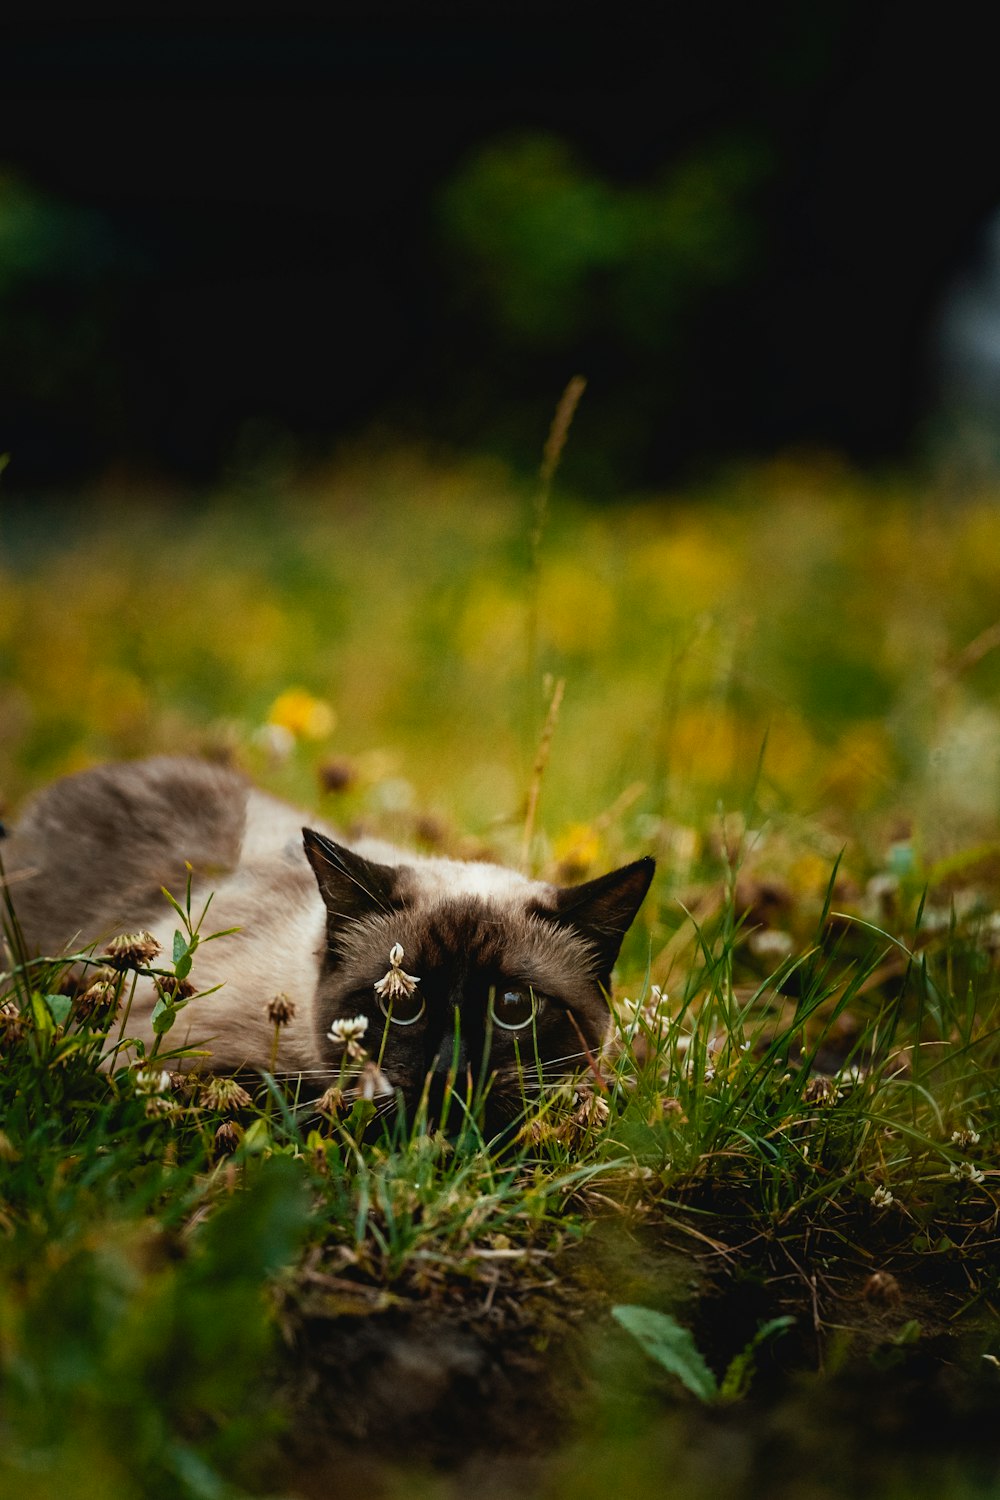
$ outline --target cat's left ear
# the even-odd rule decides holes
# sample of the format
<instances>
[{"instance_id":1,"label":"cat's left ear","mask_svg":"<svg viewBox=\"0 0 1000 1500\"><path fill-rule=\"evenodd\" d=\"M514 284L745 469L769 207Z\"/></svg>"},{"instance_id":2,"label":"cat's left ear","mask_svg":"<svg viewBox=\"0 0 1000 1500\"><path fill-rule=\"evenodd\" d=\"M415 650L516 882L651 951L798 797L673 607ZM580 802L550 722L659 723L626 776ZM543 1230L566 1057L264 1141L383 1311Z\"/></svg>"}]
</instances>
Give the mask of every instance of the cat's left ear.
<instances>
[{"instance_id":1,"label":"cat's left ear","mask_svg":"<svg viewBox=\"0 0 1000 1500\"><path fill-rule=\"evenodd\" d=\"M599 975L606 979L617 958L624 935L632 923L646 895L655 870L655 860L649 855L620 869L579 886L556 888L555 915L559 921L575 928L595 949L599 957Z\"/></svg>"}]
</instances>

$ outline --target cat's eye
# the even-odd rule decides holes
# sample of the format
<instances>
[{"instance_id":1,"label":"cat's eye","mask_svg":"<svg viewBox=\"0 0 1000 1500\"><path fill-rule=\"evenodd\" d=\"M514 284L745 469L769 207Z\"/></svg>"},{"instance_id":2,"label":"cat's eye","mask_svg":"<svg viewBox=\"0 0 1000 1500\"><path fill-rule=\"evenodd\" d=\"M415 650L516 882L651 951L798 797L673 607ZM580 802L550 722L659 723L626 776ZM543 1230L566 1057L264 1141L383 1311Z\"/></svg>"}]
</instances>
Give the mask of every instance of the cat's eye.
<instances>
[{"instance_id":1,"label":"cat's eye","mask_svg":"<svg viewBox=\"0 0 1000 1500\"><path fill-rule=\"evenodd\" d=\"M389 1000L379 995L377 1001L379 1008L384 1016L394 1024L404 1026L413 1025L422 1018L425 1010L425 999L418 991L410 995L398 995Z\"/></svg>"},{"instance_id":2,"label":"cat's eye","mask_svg":"<svg viewBox=\"0 0 1000 1500\"><path fill-rule=\"evenodd\" d=\"M528 1027L536 1018L539 1008L539 1000L531 989L508 989L491 992L488 1009L490 1018L497 1026L504 1030L514 1031Z\"/></svg>"}]
</instances>

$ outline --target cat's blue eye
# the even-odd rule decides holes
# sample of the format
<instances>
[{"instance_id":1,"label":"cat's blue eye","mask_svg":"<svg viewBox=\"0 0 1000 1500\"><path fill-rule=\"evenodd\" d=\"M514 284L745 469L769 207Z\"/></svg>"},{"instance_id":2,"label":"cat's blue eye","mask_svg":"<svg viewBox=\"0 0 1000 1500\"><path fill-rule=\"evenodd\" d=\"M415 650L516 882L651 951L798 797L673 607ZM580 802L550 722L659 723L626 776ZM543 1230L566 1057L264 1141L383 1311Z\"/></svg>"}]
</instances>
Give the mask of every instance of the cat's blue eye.
<instances>
[{"instance_id":1,"label":"cat's blue eye","mask_svg":"<svg viewBox=\"0 0 1000 1500\"><path fill-rule=\"evenodd\" d=\"M540 1002L531 989L509 989L502 991L491 991L488 1010L490 1018L500 1029L513 1031L528 1027L538 1015Z\"/></svg>"},{"instance_id":2,"label":"cat's blue eye","mask_svg":"<svg viewBox=\"0 0 1000 1500\"><path fill-rule=\"evenodd\" d=\"M379 1008L384 1016L394 1024L402 1026L413 1025L422 1018L425 1010L425 999L418 991L410 995L398 995L387 1001L380 994L376 997Z\"/></svg>"}]
</instances>

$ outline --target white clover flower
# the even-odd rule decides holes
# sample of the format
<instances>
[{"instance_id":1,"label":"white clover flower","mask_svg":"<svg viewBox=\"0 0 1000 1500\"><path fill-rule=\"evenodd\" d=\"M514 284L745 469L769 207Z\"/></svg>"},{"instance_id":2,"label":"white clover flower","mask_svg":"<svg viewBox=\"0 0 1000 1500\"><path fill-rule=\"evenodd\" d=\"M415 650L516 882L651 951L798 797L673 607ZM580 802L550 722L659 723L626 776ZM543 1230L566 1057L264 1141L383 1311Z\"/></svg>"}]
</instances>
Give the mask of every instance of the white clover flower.
<instances>
[{"instance_id":1,"label":"white clover flower","mask_svg":"<svg viewBox=\"0 0 1000 1500\"><path fill-rule=\"evenodd\" d=\"M151 1067L137 1069L134 1075L134 1086L137 1093L147 1096L162 1096L171 1092L172 1084L170 1072Z\"/></svg>"},{"instance_id":2,"label":"white clover flower","mask_svg":"<svg viewBox=\"0 0 1000 1500\"><path fill-rule=\"evenodd\" d=\"M953 1144L962 1148L978 1144L980 1140L980 1133L970 1128L967 1129L957 1130L952 1133L951 1140Z\"/></svg>"},{"instance_id":3,"label":"white clover flower","mask_svg":"<svg viewBox=\"0 0 1000 1500\"><path fill-rule=\"evenodd\" d=\"M419 977L407 973L401 968L405 950L399 943L394 943L389 954L389 968L385 975L374 986L375 992L380 1001L390 1003L397 999L407 999L412 996L419 982Z\"/></svg>"},{"instance_id":4,"label":"white clover flower","mask_svg":"<svg viewBox=\"0 0 1000 1500\"><path fill-rule=\"evenodd\" d=\"M779 961L787 957L794 950L794 938L790 933L776 928L760 928L751 933L748 946L753 954L762 959Z\"/></svg>"},{"instance_id":5,"label":"white clover flower","mask_svg":"<svg viewBox=\"0 0 1000 1500\"><path fill-rule=\"evenodd\" d=\"M670 1020L667 1010L670 995L658 985L653 984L650 988L649 996L645 1004L642 1008L642 1012L647 1021L662 1024Z\"/></svg>"},{"instance_id":6,"label":"white clover flower","mask_svg":"<svg viewBox=\"0 0 1000 1500\"><path fill-rule=\"evenodd\" d=\"M634 1001L624 997L618 1002L619 1012L618 1030L625 1040L632 1041L641 1028L651 1033L662 1034L669 1028L671 1021L667 1008L669 997L659 985L652 985L648 996L644 1002Z\"/></svg>"},{"instance_id":7,"label":"white clover flower","mask_svg":"<svg viewBox=\"0 0 1000 1500\"><path fill-rule=\"evenodd\" d=\"M951 1163L950 1172L951 1176L957 1179L968 1181L977 1185L984 1181L984 1173L971 1162L963 1162L959 1164Z\"/></svg>"},{"instance_id":8,"label":"white clover flower","mask_svg":"<svg viewBox=\"0 0 1000 1500\"><path fill-rule=\"evenodd\" d=\"M368 1018L363 1015L357 1015L354 1017L335 1020L331 1025L326 1037L332 1042L341 1044L358 1043L364 1036L368 1028Z\"/></svg>"},{"instance_id":9,"label":"white clover flower","mask_svg":"<svg viewBox=\"0 0 1000 1500\"><path fill-rule=\"evenodd\" d=\"M295 748L295 735L286 725L277 723L267 723L255 730L253 736L254 743L261 747L275 764L281 764L288 760Z\"/></svg>"},{"instance_id":10,"label":"white clover flower","mask_svg":"<svg viewBox=\"0 0 1000 1500\"><path fill-rule=\"evenodd\" d=\"M883 1209L891 1206L894 1201L894 1196L890 1189L878 1184L875 1189L871 1200L872 1206L876 1209Z\"/></svg>"}]
</instances>

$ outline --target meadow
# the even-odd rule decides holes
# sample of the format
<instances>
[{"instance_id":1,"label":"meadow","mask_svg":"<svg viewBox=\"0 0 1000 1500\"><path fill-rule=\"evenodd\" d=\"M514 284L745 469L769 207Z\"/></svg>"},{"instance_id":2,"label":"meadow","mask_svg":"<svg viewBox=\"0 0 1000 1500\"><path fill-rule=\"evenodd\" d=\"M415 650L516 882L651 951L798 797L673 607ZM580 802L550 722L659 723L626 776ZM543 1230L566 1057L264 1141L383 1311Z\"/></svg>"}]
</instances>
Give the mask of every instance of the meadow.
<instances>
[{"instance_id":1,"label":"meadow","mask_svg":"<svg viewBox=\"0 0 1000 1500\"><path fill-rule=\"evenodd\" d=\"M459 464L413 452L351 455L296 486L264 475L208 496L97 493L78 502L0 508L0 795L6 817L35 786L99 760L172 750L218 757L342 829L575 881L651 852L659 873L617 966L615 1043L601 1073L551 1090L525 1113L515 1142L490 1143L473 1114L431 1132L417 1120L376 1134L366 1108L313 1110L279 1077L187 1083L159 1060L121 1044L131 968L113 965L101 996L86 1001L57 961L12 963L0 990L0 1491L24 1497L318 1495L364 1486L374 1495L535 1494L788 1494L992 1492L999 1459L984 1424L996 1398L998 994L1000 935L1000 509L996 493L954 494L941 480L857 475L832 460L786 460L717 477L700 489L594 507L551 486L519 482L493 462ZM156 959L167 983L186 977L200 915L180 908L174 953Z\"/></svg>"}]
</instances>

